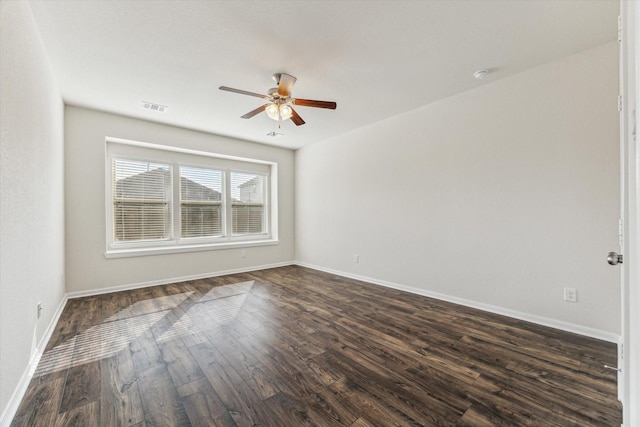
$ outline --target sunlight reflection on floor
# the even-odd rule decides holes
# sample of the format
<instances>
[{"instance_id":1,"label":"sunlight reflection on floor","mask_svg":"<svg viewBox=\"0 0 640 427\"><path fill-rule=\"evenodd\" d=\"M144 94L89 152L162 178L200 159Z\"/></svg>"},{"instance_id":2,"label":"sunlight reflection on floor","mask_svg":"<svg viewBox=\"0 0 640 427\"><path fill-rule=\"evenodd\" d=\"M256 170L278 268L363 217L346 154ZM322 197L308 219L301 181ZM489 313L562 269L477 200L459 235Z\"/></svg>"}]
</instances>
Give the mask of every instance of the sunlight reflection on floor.
<instances>
[{"instance_id":1,"label":"sunlight reflection on floor","mask_svg":"<svg viewBox=\"0 0 640 427\"><path fill-rule=\"evenodd\" d=\"M247 294L243 294L212 300L202 302L193 306L187 313L171 326L172 327L157 338L158 342L164 342L188 334L190 330L195 329L201 331L216 328L230 322L236 318L246 298Z\"/></svg>"},{"instance_id":2,"label":"sunlight reflection on floor","mask_svg":"<svg viewBox=\"0 0 640 427\"><path fill-rule=\"evenodd\" d=\"M42 376L58 371L108 357L127 347L131 343L153 327L167 320L167 316L175 309L181 307L174 312L179 316L178 320L159 329L161 335L156 339L160 342L171 340L188 334L192 331L216 328L229 322L237 316L248 294L254 285L254 280L224 286L214 287L202 297L197 300L187 300L194 292L188 292L139 301L107 318L102 324L93 326L43 354L34 373L34 377Z\"/></svg>"}]
</instances>

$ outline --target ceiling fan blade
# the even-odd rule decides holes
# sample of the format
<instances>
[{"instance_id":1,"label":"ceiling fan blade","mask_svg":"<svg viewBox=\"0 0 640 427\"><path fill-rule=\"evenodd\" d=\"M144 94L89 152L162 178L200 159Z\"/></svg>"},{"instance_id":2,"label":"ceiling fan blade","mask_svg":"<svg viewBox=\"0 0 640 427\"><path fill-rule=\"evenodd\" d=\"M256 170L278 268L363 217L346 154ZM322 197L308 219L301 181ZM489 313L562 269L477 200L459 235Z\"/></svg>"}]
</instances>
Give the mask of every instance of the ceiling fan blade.
<instances>
[{"instance_id":1,"label":"ceiling fan blade","mask_svg":"<svg viewBox=\"0 0 640 427\"><path fill-rule=\"evenodd\" d=\"M264 109L270 104L266 104L264 105L259 107L249 112L242 116L240 117L244 119L249 119L262 112L266 110Z\"/></svg>"},{"instance_id":2,"label":"ceiling fan blade","mask_svg":"<svg viewBox=\"0 0 640 427\"><path fill-rule=\"evenodd\" d=\"M299 126L305 124L305 121L298 115L296 111L292 108L292 114L290 120L297 126Z\"/></svg>"},{"instance_id":3,"label":"ceiling fan blade","mask_svg":"<svg viewBox=\"0 0 640 427\"><path fill-rule=\"evenodd\" d=\"M280 96L287 97L291 95L291 90L297 79L297 78L288 74L284 73L279 73L278 89L278 93ZM278 76L278 74L275 75Z\"/></svg>"},{"instance_id":4,"label":"ceiling fan blade","mask_svg":"<svg viewBox=\"0 0 640 427\"><path fill-rule=\"evenodd\" d=\"M242 90L228 87L224 86L220 86L219 89L225 91L247 95L261 98L266 99L270 99L269 95L260 94L252 92Z\"/></svg>"},{"instance_id":5,"label":"ceiling fan blade","mask_svg":"<svg viewBox=\"0 0 640 427\"><path fill-rule=\"evenodd\" d=\"M330 109L336 109L337 105L336 102L325 101L311 100L305 99L295 98L290 101L295 105L310 107Z\"/></svg>"}]
</instances>

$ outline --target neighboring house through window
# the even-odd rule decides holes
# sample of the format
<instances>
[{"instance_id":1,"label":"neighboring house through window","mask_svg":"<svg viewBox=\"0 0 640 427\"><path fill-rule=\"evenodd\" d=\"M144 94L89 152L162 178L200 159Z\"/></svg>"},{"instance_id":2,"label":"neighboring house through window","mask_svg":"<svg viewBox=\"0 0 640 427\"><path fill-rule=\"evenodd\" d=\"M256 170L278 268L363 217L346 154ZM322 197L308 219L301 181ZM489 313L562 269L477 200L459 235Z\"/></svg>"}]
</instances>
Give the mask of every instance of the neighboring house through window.
<instances>
[{"instance_id":1,"label":"neighboring house through window","mask_svg":"<svg viewBox=\"0 0 640 427\"><path fill-rule=\"evenodd\" d=\"M113 206L114 240L119 242L164 239L170 238L171 218L171 181L170 166L166 164L160 164L141 161L113 160Z\"/></svg>"},{"instance_id":2,"label":"neighboring house through window","mask_svg":"<svg viewBox=\"0 0 640 427\"><path fill-rule=\"evenodd\" d=\"M237 190L239 193L238 198L234 198L232 202L232 231L234 235L253 234L262 232L264 226L263 222L265 177L260 175L254 175L231 172L231 180L232 192Z\"/></svg>"},{"instance_id":3,"label":"neighboring house through window","mask_svg":"<svg viewBox=\"0 0 640 427\"><path fill-rule=\"evenodd\" d=\"M182 166L180 172L181 236L185 238L194 237L212 237L222 236L224 232L223 222L223 200L222 195L223 171L210 169L187 167ZM200 183L196 182L192 179L197 179Z\"/></svg>"}]
</instances>

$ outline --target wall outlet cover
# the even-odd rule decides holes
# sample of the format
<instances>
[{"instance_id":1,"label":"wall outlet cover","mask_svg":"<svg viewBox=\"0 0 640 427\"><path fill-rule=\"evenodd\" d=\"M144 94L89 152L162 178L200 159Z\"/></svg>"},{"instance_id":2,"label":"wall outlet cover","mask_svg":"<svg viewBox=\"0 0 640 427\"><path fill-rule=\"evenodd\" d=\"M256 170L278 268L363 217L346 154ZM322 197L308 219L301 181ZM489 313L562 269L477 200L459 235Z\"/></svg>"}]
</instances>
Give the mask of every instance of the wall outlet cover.
<instances>
[{"instance_id":1,"label":"wall outlet cover","mask_svg":"<svg viewBox=\"0 0 640 427\"><path fill-rule=\"evenodd\" d=\"M564 301L569 302L577 302L577 290L574 288L564 288Z\"/></svg>"}]
</instances>

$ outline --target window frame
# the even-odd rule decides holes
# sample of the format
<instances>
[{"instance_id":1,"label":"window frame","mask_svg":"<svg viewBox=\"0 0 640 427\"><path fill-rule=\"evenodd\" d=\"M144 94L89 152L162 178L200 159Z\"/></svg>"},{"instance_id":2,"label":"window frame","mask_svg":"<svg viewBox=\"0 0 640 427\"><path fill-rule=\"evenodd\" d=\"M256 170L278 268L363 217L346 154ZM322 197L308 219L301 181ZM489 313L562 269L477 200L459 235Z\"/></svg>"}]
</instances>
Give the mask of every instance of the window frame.
<instances>
[{"instance_id":1,"label":"window frame","mask_svg":"<svg viewBox=\"0 0 640 427\"><path fill-rule=\"evenodd\" d=\"M278 245L277 162L239 157L157 144L107 137L105 141L105 171L106 250L104 254L106 258L115 258L224 249L273 245ZM170 164L171 174L171 229L169 239L136 241L115 241L113 190L113 163L114 159ZM222 205L223 236L181 237L181 205L180 166L219 170L223 172ZM264 233L233 235L231 225L231 181L230 177L232 172L260 175L264 176L264 204L263 212Z\"/></svg>"}]
</instances>

